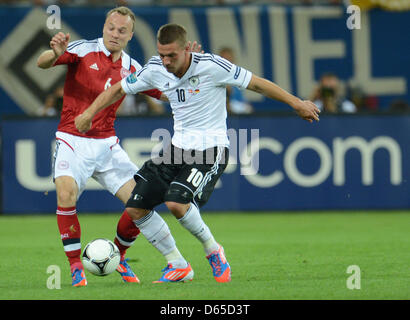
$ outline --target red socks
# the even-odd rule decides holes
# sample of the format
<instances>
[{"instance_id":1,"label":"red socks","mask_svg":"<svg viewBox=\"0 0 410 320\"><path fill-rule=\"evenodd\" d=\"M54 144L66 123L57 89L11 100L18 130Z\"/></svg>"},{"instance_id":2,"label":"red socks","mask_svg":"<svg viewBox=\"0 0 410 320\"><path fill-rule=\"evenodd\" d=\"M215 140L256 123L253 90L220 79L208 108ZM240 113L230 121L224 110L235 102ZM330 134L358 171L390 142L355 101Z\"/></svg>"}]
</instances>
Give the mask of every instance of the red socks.
<instances>
[{"instance_id":1,"label":"red socks","mask_svg":"<svg viewBox=\"0 0 410 320\"><path fill-rule=\"evenodd\" d=\"M70 263L71 273L76 269L83 269L81 261L81 230L76 211L76 207L71 207L67 208L57 207L57 222L64 248L65 253ZM140 232L139 228L136 227L134 223L125 210L120 219L117 226L117 234L114 240L114 242L120 250L121 258L123 260L127 249L132 245Z\"/></svg>"},{"instance_id":2,"label":"red socks","mask_svg":"<svg viewBox=\"0 0 410 320\"><path fill-rule=\"evenodd\" d=\"M117 234L114 240L114 242L120 250L121 256L121 260L123 260L127 249L132 245L140 232L139 228L136 227L133 221L128 214L125 209L118 223L117 228Z\"/></svg>"},{"instance_id":3,"label":"red socks","mask_svg":"<svg viewBox=\"0 0 410 320\"><path fill-rule=\"evenodd\" d=\"M81 230L76 211L76 207L71 207L67 208L57 207L57 222L66 255L68 259L70 264L71 272L73 272L75 268L83 269L81 261L81 244L80 240L81 236Z\"/></svg>"}]
</instances>

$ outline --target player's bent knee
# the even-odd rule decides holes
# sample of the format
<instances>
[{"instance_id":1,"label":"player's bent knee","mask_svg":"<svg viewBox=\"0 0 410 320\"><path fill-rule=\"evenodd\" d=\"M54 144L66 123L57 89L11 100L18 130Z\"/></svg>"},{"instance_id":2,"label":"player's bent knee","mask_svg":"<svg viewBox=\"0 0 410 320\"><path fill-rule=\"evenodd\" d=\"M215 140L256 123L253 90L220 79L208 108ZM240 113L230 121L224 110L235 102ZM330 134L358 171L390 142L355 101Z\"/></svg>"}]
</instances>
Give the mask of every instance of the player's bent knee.
<instances>
[{"instance_id":1,"label":"player's bent knee","mask_svg":"<svg viewBox=\"0 0 410 320\"><path fill-rule=\"evenodd\" d=\"M167 201L166 200L165 204L167 207L171 212L178 211L179 207L179 204L175 202Z\"/></svg>"},{"instance_id":2,"label":"player's bent knee","mask_svg":"<svg viewBox=\"0 0 410 320\"><path fill-rule=\"evenodd\" d=\"M190 203L186 204L179 203L170 201L166 201L165 204L170 211L171 211L176 218L182 218L189 208L190 207Z\"/></svg>"},{"instance_id":3,"label":"player's bent knee","mask_svg":"<svg viewBox=\"0 0 410 320\"><path fill-rule=\"evenodd\" d=\"M128 214L132 220L138 220L142 218L147 215L150 211L150 210L138 208L127 207L126 210Z\"/></svg>"},{"instance_id":4,"label":"player's bent knee","mask_svg":"<svg viewBox=\"0 0 410 320\"><path fill-rule=\"evenodd\" d=\"M67 207L75 206L77 201L78 190L77 185L75 181L72 177L66 176L62 176L55 179L56 190L57 198L57 202L58 206Z\"/></svg>"},{"instance_id":5,"label":"player's bent knee","mask_svg":"<svg viewBox=\"0 0 410 320\"><path fill-rule=\"evenodd\" d=\"M63 189L59 189L57 193L57 201L58 205L64 207L68 207L75 206L77 198L77 192L76 194L75 190Z\"/></svg>"}]
</instances>

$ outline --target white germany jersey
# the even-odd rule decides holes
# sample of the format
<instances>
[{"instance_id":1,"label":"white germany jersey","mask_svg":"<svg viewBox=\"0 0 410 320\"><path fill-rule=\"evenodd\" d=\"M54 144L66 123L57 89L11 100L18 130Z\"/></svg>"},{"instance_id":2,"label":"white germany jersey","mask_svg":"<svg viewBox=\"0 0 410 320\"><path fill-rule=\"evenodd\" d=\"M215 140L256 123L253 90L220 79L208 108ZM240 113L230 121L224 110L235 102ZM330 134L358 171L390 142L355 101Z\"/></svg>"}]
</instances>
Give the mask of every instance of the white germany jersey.
<instances>
[{"instance_id":1,"label":"white germany jersey","mask_svg":"<svg viewBox=\"0 0 410 320\"><path fill-rule=\"evenodd\" d=\"M166 70L158 56L152 57L144 67L121 81L122 88L128 94L133 94L150 89L156 88L163 92L168 98L171 106L174 119L174 134L171 140L174 146L187 150L192 149L201 151L215 146L224 146L229 147L226 122L227 113L226 106L226 85L246 88L252 76L252 72L233 64L217 55L209 54L191 53L191 63L189 68L181 79Z\"/></svg>"}]
</instances>

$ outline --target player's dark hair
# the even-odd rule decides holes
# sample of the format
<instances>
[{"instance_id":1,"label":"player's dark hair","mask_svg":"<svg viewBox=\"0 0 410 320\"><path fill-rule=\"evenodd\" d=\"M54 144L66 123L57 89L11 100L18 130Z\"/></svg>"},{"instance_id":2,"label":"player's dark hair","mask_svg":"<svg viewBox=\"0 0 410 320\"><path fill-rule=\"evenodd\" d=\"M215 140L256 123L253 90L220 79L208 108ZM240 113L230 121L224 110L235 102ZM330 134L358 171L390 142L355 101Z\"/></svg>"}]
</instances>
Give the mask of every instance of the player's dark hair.
<instances>
[{"instance_id":1,"label":"player's dark hair","mask_svg":"<svg viewBox=\"0 0 410 320\"><path fill-rule=\"evenodd\" d=\"M186 41L187 33L184 27L180 25L170 23L172 24L167 24L160 27L157 34L157 39L160 44L163 45L169 44L177 41L181 48L185 47L187 40Z\"/></svg>"},{"instance_id":2,"label":"player's dark hair","mask_svg":"<svg viewBox=\"0 0 410 320\"><path fill-rule=\"evenodd\" d=\"M112 9L106 14L106 18L108 18L112 13L116 13L120 14L124 16L128 16L131 18L133 25L133 29L132 29L133 31L135 27L136 17L132 10L124 6L120 6Z\"/></svg>"}]
</instances>

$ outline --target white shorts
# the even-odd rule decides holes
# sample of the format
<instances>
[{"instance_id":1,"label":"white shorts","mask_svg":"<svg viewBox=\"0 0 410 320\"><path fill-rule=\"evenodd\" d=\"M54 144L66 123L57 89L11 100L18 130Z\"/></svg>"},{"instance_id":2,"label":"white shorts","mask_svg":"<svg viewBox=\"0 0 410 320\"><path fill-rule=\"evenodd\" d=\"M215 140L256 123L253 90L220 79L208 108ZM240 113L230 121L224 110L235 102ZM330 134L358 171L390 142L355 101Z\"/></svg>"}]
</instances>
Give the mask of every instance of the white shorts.
<instances>
[{"instance_id":1,"label":"white shorts","mask_svg":"<svg viewBox=\"0 0 410 320\"><path fill-rule=\"evenodd\" d=\"M92 177L107 190L114 195L125 183L133 178L138 168L129 158L126 153L119 144L119 139L115 136L103 139L85 138L58 131L56 134L56 147L53 162L53 179L62 176L69 176L73 177L77 184L79 190L78 197L80 196L85 187L87 180Z\"/></svg>"}]
</instances>

